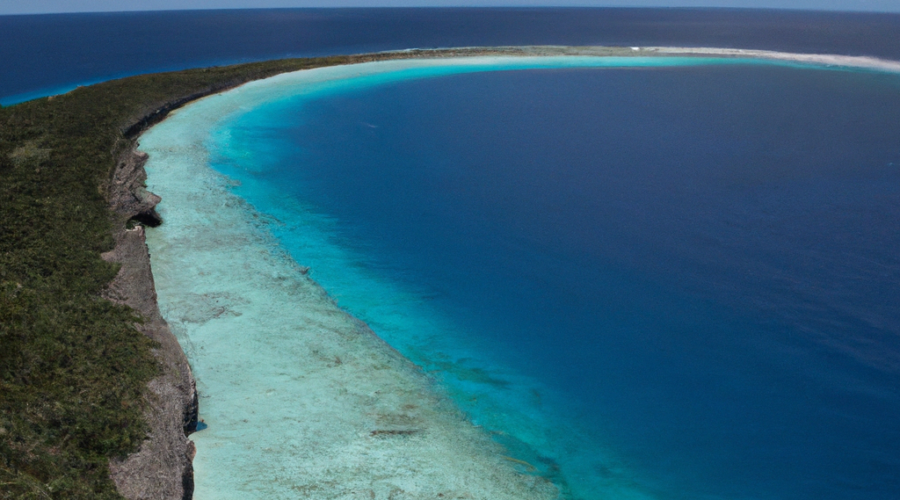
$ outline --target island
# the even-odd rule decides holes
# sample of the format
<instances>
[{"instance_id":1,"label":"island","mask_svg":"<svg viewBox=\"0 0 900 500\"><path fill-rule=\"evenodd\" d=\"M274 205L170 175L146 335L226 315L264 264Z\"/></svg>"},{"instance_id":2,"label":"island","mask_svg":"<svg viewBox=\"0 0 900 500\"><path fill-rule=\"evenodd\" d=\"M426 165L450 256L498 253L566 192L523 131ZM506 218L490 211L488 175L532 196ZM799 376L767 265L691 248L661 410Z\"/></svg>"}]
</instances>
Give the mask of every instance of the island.
<instances>
[{"instance_id":1,"label":"island","mask_svg":"<svg viewBox=\"0 0 900 500\"><path fill-rule=\"evenodd\" d=\"M900 72L900 63L873 58L705 48L627 47L496 47L398 51L373 54L280 60L131 77L80 88L68 93L0 108L0 366L5 370L0 377L0 483L12 496L58 498L192 498L193 487L192 460L196 452L188 436L198 428L198 395L188 360L158 308L144 229L165 223L154 209L161 199L145 188L147 155L136 150L140 135L171 112L195 100L274 75L313 68L400 59L490 56L716 57L751 58ZM529 476L526 482L536 498L553 498L557 487L542 478ZM372 437L404 436L405 428L386 426ZM500 457L512 466L529 467L509 457Z\"/></svg>"}]
</instances>

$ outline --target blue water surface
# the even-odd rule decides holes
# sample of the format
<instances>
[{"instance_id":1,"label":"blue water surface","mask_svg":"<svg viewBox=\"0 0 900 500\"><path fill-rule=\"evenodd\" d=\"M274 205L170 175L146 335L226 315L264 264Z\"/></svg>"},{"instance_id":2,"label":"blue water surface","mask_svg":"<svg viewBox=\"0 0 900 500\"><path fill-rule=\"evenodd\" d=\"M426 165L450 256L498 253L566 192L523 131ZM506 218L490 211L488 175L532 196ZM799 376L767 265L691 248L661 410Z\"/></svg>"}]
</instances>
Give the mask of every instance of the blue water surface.
<instances>
[{"instance_id":1,"label":"blue water surface","mask_svg":"<svg viewBox=\"0 0 900 500\"><path fill-rule=\"evenodd\" d=\"M731 9L519 8L403 8L355 9L293 9L139 12L0 16L0 104L5 105L70 90L81 85L137 74L277 58L345 54L413 48L539 44L570 45L669 45L743 48L872 56L900 60L900 14Z\"/></svg>"},{"instance_id":2,"label":"blue water surface","mask_svg":"<svg viewBox=\"0 0 900 500\"><path fill-rule=\"evenodd\" d=\"M900 340L900 230L900 88L895 77L876 73L803 70L781 66L735 65L686 68L557 69L448 75L438 78L349 84L320 98L272 103L216 132L217 167L243 184L235 189L271 218L273 233L338 301L434 376L466 412L508 448L511 456L530 462L572 498L615 498L620 484L665 499L892 499L900 497ZM0 16L0 102L4 105L130 74L271 58L449 46L519 44L716 46L900 58L900 15L697 9L338 9Z\"/></svg>"},{"instance_id":3,"label":"blue water surface","mask_svg":"<svg viewBox=\"0 0 900 500\"><path fill-rule=\"evenodd\" d=\"M228 124L213 140L217 168L243 183L236 191L273 219L272 229L286 247L343 306L442 382L473 421L486 427L515 457L528 460L573 498L615 498L615 485L627 484L660 499L888 499L900 496L900 282L900 130L900 77L874 73L804 69L764 64L614 69L569 68L487 72L349 84L321 95L271 103Z\"/></svg>"}]
</instances>

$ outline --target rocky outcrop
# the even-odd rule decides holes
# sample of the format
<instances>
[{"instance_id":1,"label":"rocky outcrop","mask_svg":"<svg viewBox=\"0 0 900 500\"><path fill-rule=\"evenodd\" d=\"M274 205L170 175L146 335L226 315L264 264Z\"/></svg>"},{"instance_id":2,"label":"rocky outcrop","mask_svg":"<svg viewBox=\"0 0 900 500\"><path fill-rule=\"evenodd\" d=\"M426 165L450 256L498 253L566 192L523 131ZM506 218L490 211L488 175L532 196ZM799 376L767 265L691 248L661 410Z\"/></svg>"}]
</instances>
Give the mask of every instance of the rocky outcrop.
<instances>
[{"instance_id":1,"label":"rocky outcrop","mask_svg":"<svg viewBox=\"0 0 900 500\"><path fill-rule=\"evenodd\" d=\"M155 207L161 200L159 196L149 192L145 189L146 173L143 167L148 158L146 153L132 150L121 158L113 175L112 184L109 193L111 208L119 217L121 222L132 219L152 227L158 226L161 222L159 215L155 212Z\"/></svg>"},{"instance_id":2,"label":"rocky outcrop","mask_svg":"<svg viewBox=\"0 0 900 500\"><path fill-rule=\"evenodd\" d=\"M124 458L110 461L110 474L120 494L131 500L176 500L191 499L193 492L193 476L192 461L195 451L187 436L196 429L198 404L195 384L186 356L159 311L143 224L156 225L162 222L154 208L161 199L144 188L146 176L143 167L148 155L131 150L119 161L110 186L109 199L117 218L116 247L102 256L105 260L122 264L119 272L107 291L107 298L131 307L143 316L144 322L135 326L139 331L159 343L154 353L160 363L161 373L148 384L146 393L147 407L145 416L150 428L150 433L137 452ZM140 223L128 229L135 220Z\"/></svg>"}]
</instances>

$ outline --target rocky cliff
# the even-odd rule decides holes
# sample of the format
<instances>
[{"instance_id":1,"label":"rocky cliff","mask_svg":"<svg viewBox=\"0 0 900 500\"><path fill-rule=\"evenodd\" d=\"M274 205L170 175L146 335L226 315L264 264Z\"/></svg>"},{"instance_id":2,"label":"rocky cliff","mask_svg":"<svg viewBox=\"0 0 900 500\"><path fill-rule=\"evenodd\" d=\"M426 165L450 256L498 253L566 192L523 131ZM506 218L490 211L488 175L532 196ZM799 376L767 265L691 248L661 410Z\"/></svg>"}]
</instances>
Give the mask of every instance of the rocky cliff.
<instances>
[{"instance_id":1,"label":"rocky cliff","mask_svg":"<svg viewBox=\"0 0 900 500\"><path fill-rule=\"evenodd\" d=\"M154 353L161 365L160 374L148 384L146 395L147 406L145 417L150 427L150 433L137 452L124 458L110 461L110 474L120 494L131 500L174 500L191 499L193 492L193 476L192 461L195 451L187 436L196 429L198 405L195 384L187 358L159 311L143 224L154 226L162 223L154 208L161 199L144 188L146 154L130 149L119 159L110 187L109 197L116 220L115 249L102 255L105 260L122 265L107 294L110 300L130 306L144 317L144 322L136 328L159 344Z\"/></svg>"}]
</instances>

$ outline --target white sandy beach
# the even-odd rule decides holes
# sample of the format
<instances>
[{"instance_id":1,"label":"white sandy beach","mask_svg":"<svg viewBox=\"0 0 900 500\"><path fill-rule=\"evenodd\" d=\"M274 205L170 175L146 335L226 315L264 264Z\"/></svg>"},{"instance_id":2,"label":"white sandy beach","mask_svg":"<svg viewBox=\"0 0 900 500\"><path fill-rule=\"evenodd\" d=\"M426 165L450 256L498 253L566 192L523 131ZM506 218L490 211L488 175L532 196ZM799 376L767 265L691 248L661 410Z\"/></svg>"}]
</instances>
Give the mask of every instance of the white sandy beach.
<instances>
[{"instance_id":1,"label":"white sandy beach","mask_svg":"<svg viewBox=\"0 0 900 500\"><path fill-rule=\"evenodd\" d=\"M639 53L653 53L663 55L686 55L690 54L717 57L729 57L797 62L814 65L866 69L889 72L900 72L900 62L865 56L855 56L824 54L808 54L761 50L721 48L658 47L643 47L638 49Z\"/></svg>"}]
</instances>

